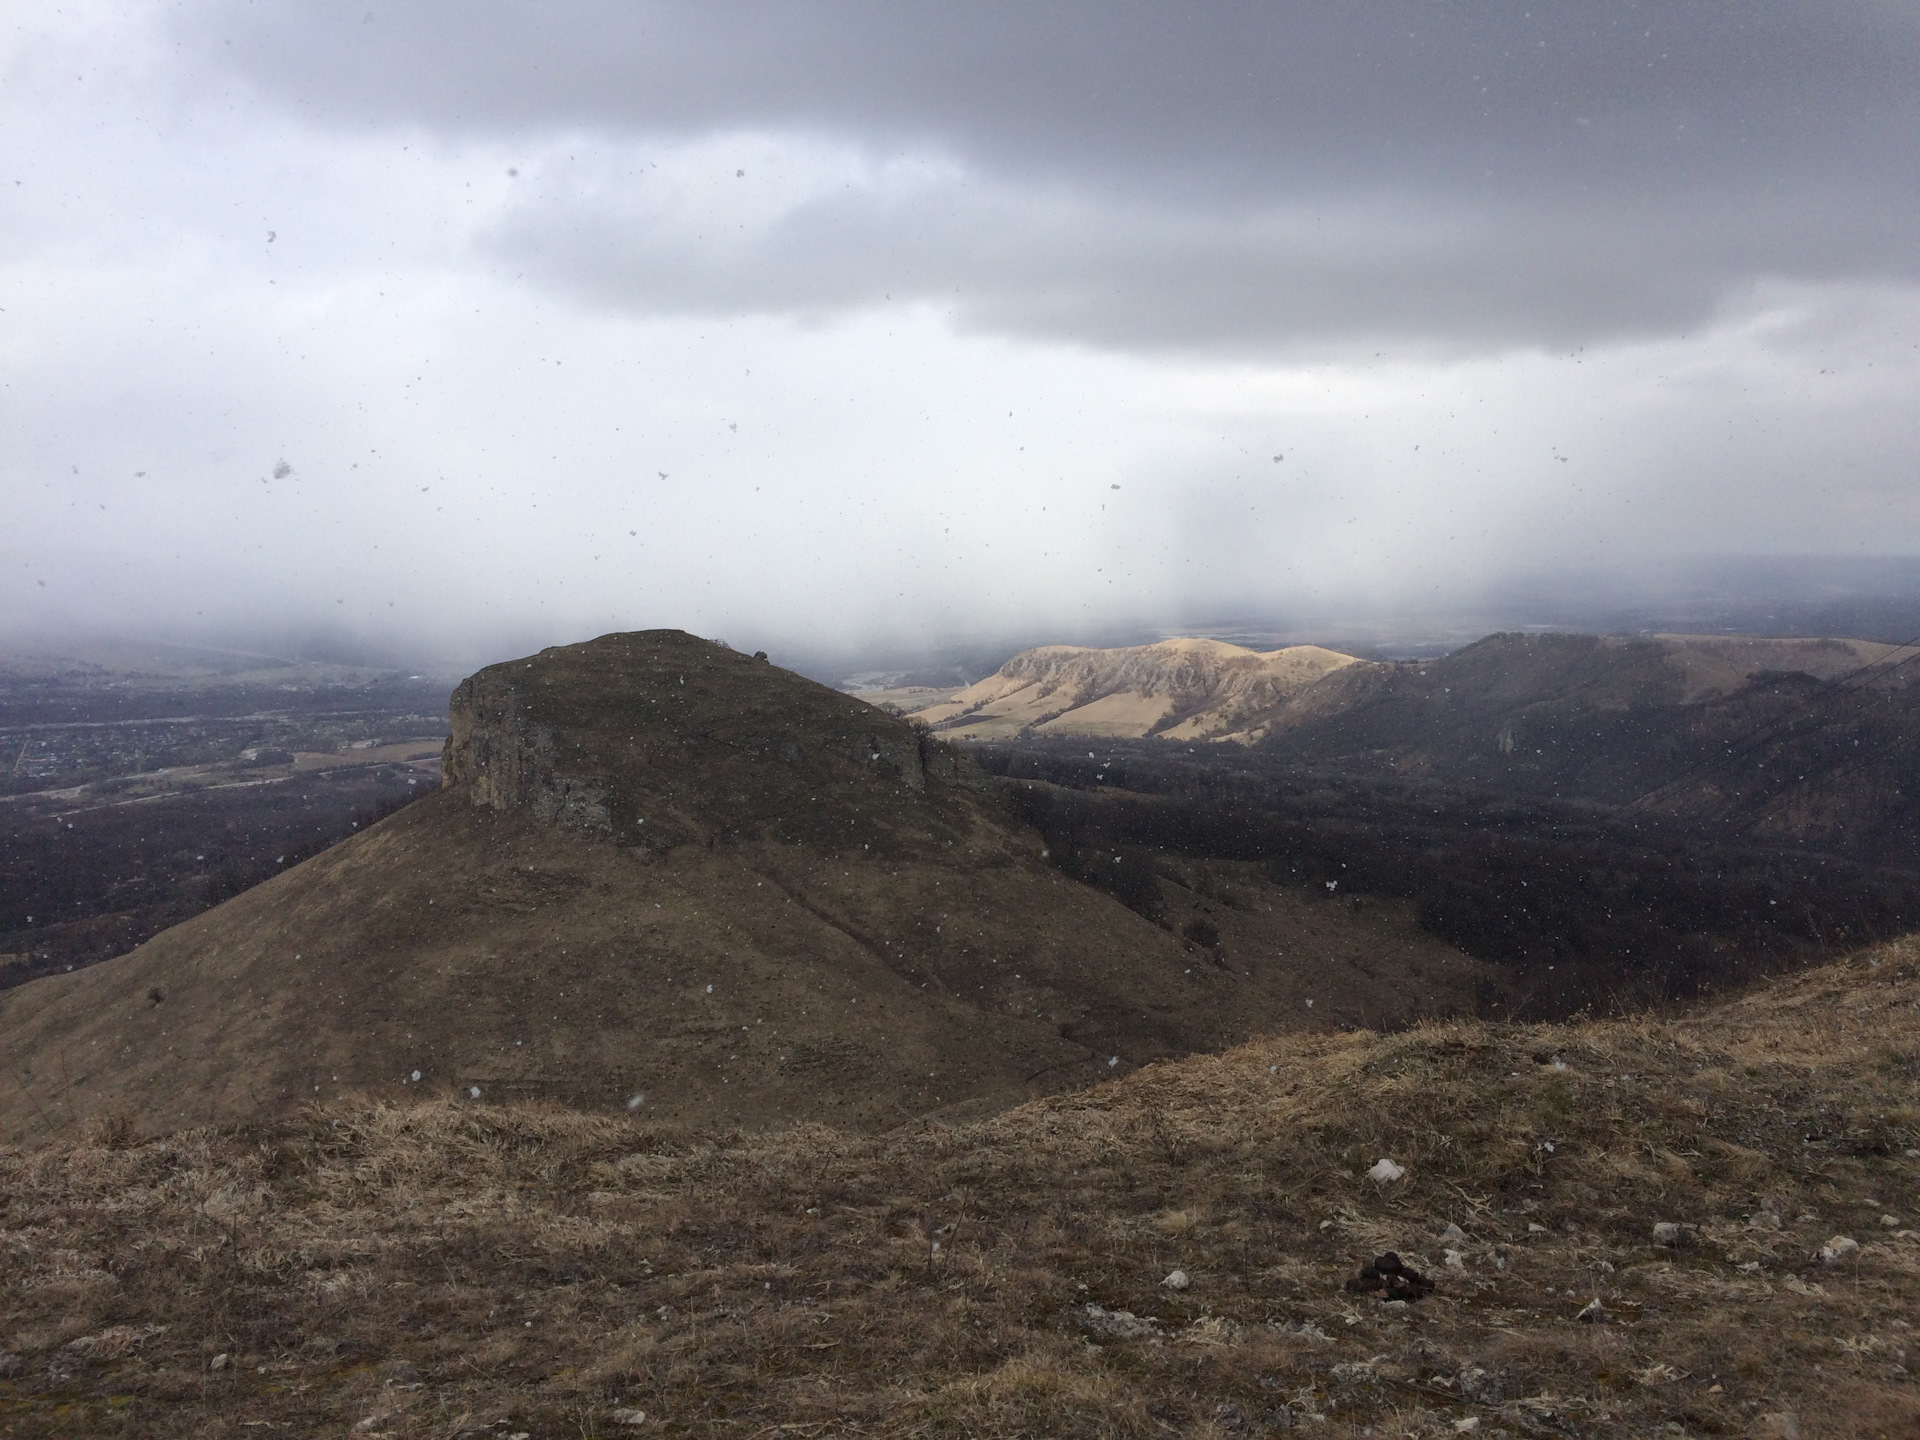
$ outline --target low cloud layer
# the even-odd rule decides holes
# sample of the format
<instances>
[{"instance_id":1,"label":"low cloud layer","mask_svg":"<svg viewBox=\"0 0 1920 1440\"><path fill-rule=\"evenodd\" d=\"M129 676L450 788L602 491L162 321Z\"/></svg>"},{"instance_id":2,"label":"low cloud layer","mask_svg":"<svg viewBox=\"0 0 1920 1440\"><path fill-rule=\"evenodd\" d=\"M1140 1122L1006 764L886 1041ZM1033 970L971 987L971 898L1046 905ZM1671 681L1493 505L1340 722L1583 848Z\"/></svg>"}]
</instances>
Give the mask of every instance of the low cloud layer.
<instances>
[{"instance_id":1,"label":"low cloud layer","mask_svg":"<svg viewBox=\"0 0 1920 1440\"><path fill-rule=\"evenodd\" d=\"M1484 346L1575 344L1698 325L1757 281L1912 278L1920 259L1913 214L1920 112L1920 13L1899 6L1486 5L1464 12L1425 4L1047 5L1018 8L874 4L514 5L424 4L303 16L237 4L199 16L186 29L210 53L229 53L263 91L344 126L376 118L445 134L572 135L593 146L640 135L648 143L595 165L543 165L502 234L559 282L636 309L790 312L931 297L984 328L1108 345L1242 346L1392 337ZM660 177L647 151L718 135L694 167Z\"/></svg>"},{"instance_id":2,"label":"low cloud layer","mask_svg":"<svg viewBox=\"0 0 1920 1440\"><path fill-rule=\"evenodd\" d=\"M1627 589L1710 555L1914 555L1920 548L1913 396L1920 377L1920 20L1909 6L1490 5L956 6L645 4L279 6L204 0L161 13L70 5L0 37L0 479L13 521L0 545L0 602L17 628L326 624L443 647L669 623L740 639L833 635L848 646L987 632L1074 635L1236 616L1462 613L1526 577L1576 573Z\"/></svg>"}]
</instances>

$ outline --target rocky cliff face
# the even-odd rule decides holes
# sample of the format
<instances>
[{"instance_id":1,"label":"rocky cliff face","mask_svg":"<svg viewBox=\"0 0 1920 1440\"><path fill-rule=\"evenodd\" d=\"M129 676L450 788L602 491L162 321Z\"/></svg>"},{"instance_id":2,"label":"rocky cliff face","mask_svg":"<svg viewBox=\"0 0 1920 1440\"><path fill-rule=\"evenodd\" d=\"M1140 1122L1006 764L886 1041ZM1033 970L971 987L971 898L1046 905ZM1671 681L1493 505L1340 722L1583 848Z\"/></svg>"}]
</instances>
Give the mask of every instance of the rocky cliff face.
<instances>
[{"instance_id":1,"label":"rocky cliff face","mask_svg":"<svg viewBox=\"0 0 1920 1440\"><path fill-rule=\"evenodd\" d=\"M923 838L940 822L945 792L984 786L972 764L906 721L803 678L682 631L653 631L611 635L483 669L455 689L443 765L445 787L464 791L474 805L495 810L521 808L576 832L660 848L682 843L857 836L867 845L882 831L896 844Z\"/></svg>"},{"instance_id":2,"label":"rocky cliff face","mask_svg":"<svg viewBox=\"0 0 1920 1440\"><path fill-rule=\"evenodd\" d=\"M451 731L443 752L443 788L465 789L474 805L498 810L520 807L585 834L614 834L611 778L568 774L559 757L553 726L532 719L503 678L484 672L461 683L451 699Z\"/></svg>"}]
</instances>

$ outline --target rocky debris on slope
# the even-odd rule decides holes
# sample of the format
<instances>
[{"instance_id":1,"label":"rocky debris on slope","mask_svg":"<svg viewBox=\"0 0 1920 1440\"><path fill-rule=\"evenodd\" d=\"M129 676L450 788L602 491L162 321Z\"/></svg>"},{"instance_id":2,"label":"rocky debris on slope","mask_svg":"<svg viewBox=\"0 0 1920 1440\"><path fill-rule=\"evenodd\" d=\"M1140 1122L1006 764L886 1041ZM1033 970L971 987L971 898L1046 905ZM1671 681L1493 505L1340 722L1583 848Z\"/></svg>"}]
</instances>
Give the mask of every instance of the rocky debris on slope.
<instances>
[{"instance_id":1,"label":"rocky debris on slope","mask_svg":"<svg viewBox=\"0 0 1920 1440\"><path fill-rule=\"evenodd\" d=\"M1849 1237L1837 1235L1828 1240L1817 1253L1816 1257L1821 1264L1828 1266L1837 1266L1859 1253L1861 1246L1858 1242Z\"/></svg>"},{"instance_id":2,"label":"rocky debris on slope","mask_svg":"<svg viewBox=\"0 0 1920 1440\"><path fill-rule=\"evenodd\" d=\"M1346 1282L1345 1288L1349 1293L1374 1295L1389 1301L1417 1301L1432 1293L1435 1286L1431 1280L1404 1262L1397 1252L1390 1251L1375 1257Z\"/></svg>"},{"instance_id":3,"label":"rocky debris on slope","mask_svg":"<svg viewBox=\"0 0 1920 1440\"><path fill-rule=\"evenodd\" d=\"M1158 1321L1152 1317L1139 1317L1126 1310L1109 1311L1097 1304L1088 1303L1075 1313L1076 1322L1093 1334L1112 1339L1135 1339L1152 1337L1159 1334Z\"/></svg>"}]
</instances>

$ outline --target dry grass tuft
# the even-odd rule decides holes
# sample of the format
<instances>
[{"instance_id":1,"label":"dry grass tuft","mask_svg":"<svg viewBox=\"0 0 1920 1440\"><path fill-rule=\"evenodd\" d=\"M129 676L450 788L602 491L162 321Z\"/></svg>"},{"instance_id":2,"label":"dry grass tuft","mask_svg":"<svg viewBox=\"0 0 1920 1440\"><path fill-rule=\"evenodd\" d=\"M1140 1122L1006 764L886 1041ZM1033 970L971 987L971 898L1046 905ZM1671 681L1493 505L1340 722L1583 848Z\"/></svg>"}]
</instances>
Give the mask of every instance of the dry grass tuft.
<instances>
[{"instance_id":1,"label":"dry grass tuft","mask_svg":"<svg viewBox=\"0 0 1920 1440\"><path fill-rule=\"evenodd\" d=\"M1102 1088L1031 1104L965 1128L920 1121L883 1136L695 1131L531 1106L328 1104L271 1129L191 1130L141 1144L104 1122L67 1147L0 1153L0 1435L534 1435L1262 1435L1284 1430L1378 1436L1915 1435L1920 1416L1908 1365L1920 1290L1920 1113L1914 1105L1920 945L1904 941L1689 1016L1552 1027L1431 1024L1399 1035L1294 1036L1143 1071ZM1399 1306L1343 1288L1359 1264L1390 1248L1436 1282L1431 1297ZM1816 1255L1837 1234L1859 1243L1827 1264ZM1367 1177L1382 1156L1405 1168L1398 1181Z\"/></svg>"}]
</instances>

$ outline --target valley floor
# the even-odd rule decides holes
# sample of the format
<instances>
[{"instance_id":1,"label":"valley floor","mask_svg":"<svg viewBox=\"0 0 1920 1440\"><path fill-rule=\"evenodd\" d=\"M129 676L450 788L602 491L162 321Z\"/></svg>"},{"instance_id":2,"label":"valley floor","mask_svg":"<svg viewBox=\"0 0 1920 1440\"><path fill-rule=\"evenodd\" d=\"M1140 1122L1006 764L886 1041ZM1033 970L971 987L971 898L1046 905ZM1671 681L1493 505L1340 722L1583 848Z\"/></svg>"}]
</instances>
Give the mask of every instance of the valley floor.
<instances>
[{"instance_id":1,"label":"valley floor","mask_svg":"<svg viewBox=\"0 0 1920 1440\"><path fill-rule=\"evenodd\" d=\"M747 1136L444 1097L411 1107L334 1102L274 1128L188 1132L133 1144L124 1125L94 1121L87 1141L0 1155L0 1435L717 1436L1103 1435L1912 1436L1920 1426L1912 1325L1920 1322L1920 943L1907 939L1685 1015L1550 1026L1432 1023L1398 1034L1293 1035L1169 1064L959 1127L924 1120L876 1137L806 1127ZM1433 1293L1399 1301L1348 1286L1358 1268L1391 1250L1432 1281Z\"/></svg>"}]
</instances>

